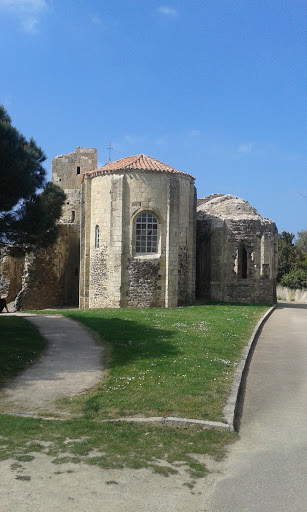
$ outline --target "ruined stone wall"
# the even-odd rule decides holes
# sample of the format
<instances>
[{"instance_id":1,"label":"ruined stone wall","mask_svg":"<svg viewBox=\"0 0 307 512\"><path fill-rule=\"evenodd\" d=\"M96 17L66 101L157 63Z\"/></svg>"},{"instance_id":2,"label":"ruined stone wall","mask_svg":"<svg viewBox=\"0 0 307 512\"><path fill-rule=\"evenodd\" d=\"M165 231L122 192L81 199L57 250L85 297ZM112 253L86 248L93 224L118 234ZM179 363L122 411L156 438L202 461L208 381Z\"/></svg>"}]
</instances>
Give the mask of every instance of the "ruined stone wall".
<instances>
[{"instance_id":1,"label":"ruined stone wall","mask_svg":"<svg viewBox=\"0 0 307 512\"><path fill-rule=\"evenodd\" d=\"M24 266L25 259L25 255L20 255L10 252L10 248L4 248L0 250L0 297L6 298L7 303L14 301L16 297L21 288L22 284L22 278Z\"/></svg>"},{"instance_id":2,"label":"ruined stone wall","mask_svg":"<svg viewBox=\"0 0 307 512\"><path fill-rule=\"evenodd\" d=\"M228 224L228 257L230 264L234 261L233 271L226 276L225 300L234 302L253 303L265 303L272 304L276 302L276 274L277 232L273 227L273 223L262 220L246 220L243 222L232 222L230 226ZM247 276L245 280L239 275L238 260L238 248L244 246L247 252Z\"/></svg>"},{"instance_id":3,"label":"ruined stone wall","mask_svg":"<svg viewBox=\"0 0 307 512\"><path fill-rule=\"evenodd\" d=\"M16 305L17 309L41 309L64 306L78 306L79 256L79 231L74 226L68 225L62 225L60 228L60 234L57 242L47 249L40 249L34 253L30 253L26 255L21 289L16 298Z\"/></svg>"},{"instance_id":4,"label":"ruined stone wall","mask_svg":"<svg viewBox=\"0 0 307 512\"><path fill-rule=\"evenodd\" d=\"M275 225L272 221L263 218L247 202L233 196L226 196L217 194L201 200L198 204L197 241L197 297L206 300L229 302L254 303L265 303L272 304L276 302L277 248L277 230Z\"/></svg>"},{"instance_id":5,"label":"ruined stone wall","mask_svg":"<svg viewBox=\"0 0 307 512\"><path fill-rule=\"evenodd\" d=\"M262 225L260 220L247 220L243 222L219 221L218 225L212 225L212 221L198 221L198 239L204 238L198 247L197 268L198 272L197 279L197 296L214 301L253 303L267 303L271 304L276 302L276 253L277 249L276 242L277 234L268 226ZM247 275L244 279L239 273L238 262L239 252L243 245L247 253Z\"/></svg>"},{"instance_id":6,"label":"ruined stone wall","mask_svg":"<svg viewBox=\"0 0 307 512\"><path fill-rule=\"evenodd\" d=\"M78 148L72 153L56 156L52 161L52 181L63 189L66 195L63 213L59 222L61 226L59 237L57 241L52 247L29 254L25 257L13 257L7 253L3 253L0 257L0 293L10 301L18 295L17 304L18 308L27 309L53 307L65 305L78 305L79 301L80 229L80 216L81 182L83 173L97 168L97 150L90 148Z\"/></svg>"},{"instance_id":7,"label":"ruined stone wall","mask_svg":"<svg viewBox=\"0 0 307 512\"><path fill-rule=\"evenodd\" d=\"M62 261L65 261L64 266L58 270L62 276L62 284L59 283L59 288L62 289L62 304L79 305L79 286L80 264L80 223L81 183L84 172L93 170L97 168L97 150L93 148L85 148L77 147L74 152L55 157L52 161L52 181L63 189L66 195L66 199L60 221L63 226L67 226L66 231L63 227L60 237L64 240L59 239L54 256L54 264L62 266ZM64 258L57 259L57 253L62 254L66 253ZM63 238L63 233L67 234ZM52 261L51 253L50 257Z\"/></svg>"},{"instance_id":8,"label":"ruined stone wall","mask_svg":"<svg viewBox=\"0 0 307 512\"><path fill-rule=\"evenodd\" d=\"M211 297L211 238L212 234L211 229L211 222L205 222L202 220L197 220L196 237L196 289L195 293L197 299L202 298L209 301Z\"/></svg>"},{"instance_id":9,"label":"ruined stone wall","mask_svg":"<svg viewBox=\"0 0 307 512\"><path fill-rule=\"evenodd\" d=\"M81 307L124 307L175 306L179 303L191 303L194 299L194 289L193 268L195 257L195 196L193 180L188 177L173 177L166 173L133 171L133 172L99 175L93 178L87 176L83 185L82 200L81 247L85 247L81 252ZM152 212L158 220L158 252L151 254L135 254L135 220L142 211ZM99 247L95 247L95 227L99 225ZM88 267L90 268L88 276L85 275Z\"/></svg>"},{"instance_id":10,"label":"ruined stone wall","mask_svg":"<svg viewBox=\"0 0 307 512\"><path fill-rule=\"evenodd\" d=\"M52 181L63 189L66 195L66 200L63 209L63 213L61 218L61 222L66 223L80 223L81 182L83 174L88 171L93 170L97 168L97 150L92 148L83 148L77 147L74 152L57 156L52 159Z\"/></svg>"}]
</instances>

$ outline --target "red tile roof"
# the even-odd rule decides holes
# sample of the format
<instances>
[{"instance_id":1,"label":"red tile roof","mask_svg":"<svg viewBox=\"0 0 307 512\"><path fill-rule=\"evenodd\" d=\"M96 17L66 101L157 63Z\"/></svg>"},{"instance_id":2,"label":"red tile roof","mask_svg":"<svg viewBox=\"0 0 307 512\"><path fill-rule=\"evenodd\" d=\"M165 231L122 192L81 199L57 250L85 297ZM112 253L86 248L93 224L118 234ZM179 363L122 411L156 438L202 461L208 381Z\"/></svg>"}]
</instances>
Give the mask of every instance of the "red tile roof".
<instances>
[{"instance_id":1,"label":"red tile roof","mask_svg":"<svg viewBox=\"0 0 307 512\"><path fill-rule=\"evenodd\" d=\"M143 154L137 155L123 158L114 162L110 162L106 164L102 167L98 169L91 171L86 172L85 175L92 175L107 174L115 172L127 171L132 170L149 171L153 171L167 173L184 175L194 179L190 174L185 173L178 171L167 165L153 158Z\"/></svg>"}]
</instances>

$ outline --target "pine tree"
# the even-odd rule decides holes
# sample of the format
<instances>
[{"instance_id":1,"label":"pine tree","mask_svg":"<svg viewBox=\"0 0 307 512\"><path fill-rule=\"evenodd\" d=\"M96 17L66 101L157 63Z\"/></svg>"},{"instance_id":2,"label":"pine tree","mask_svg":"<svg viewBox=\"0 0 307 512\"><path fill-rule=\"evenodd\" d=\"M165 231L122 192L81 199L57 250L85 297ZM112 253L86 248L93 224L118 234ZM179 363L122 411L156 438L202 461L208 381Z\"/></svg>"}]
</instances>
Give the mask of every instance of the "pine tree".
<instances>
[{"instance_id":1,"label":"pine tree","mask_svg":"<svg viewBox=\"0 0 307 512\"><path fill-rule=\"evenodd\" d=\"M37 247L45 247L54 242L57 236L57 222L61 214L62 206L65 200L65 195L62 189L51 183L46 183L46 172L42 164L46 159L42 150L31 137L29 142L12 124L9 116L4 107L0 105L0 245L17 245L21 248L26 249Z\"/></svg>"}]
</instances>

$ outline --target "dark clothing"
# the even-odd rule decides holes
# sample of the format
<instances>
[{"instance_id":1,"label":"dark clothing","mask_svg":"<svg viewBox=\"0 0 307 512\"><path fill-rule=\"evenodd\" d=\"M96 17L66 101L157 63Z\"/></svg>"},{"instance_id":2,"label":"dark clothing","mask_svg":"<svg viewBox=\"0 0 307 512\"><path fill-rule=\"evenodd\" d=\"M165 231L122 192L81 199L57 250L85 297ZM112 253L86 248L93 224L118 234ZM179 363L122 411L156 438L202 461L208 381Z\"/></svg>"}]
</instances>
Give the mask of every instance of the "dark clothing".
<instances>
[{"instance_id":1,"label":"dark clothing","mask_svg":"<svg viewBox=\"0 0 307 512\"><path fill-rule=\"evenodd\" d=\"M7 304L5 299L3 298L1 298L0 301L0 312L2 312L4 308L7 308Z\"/></svg>"}]
</instances>

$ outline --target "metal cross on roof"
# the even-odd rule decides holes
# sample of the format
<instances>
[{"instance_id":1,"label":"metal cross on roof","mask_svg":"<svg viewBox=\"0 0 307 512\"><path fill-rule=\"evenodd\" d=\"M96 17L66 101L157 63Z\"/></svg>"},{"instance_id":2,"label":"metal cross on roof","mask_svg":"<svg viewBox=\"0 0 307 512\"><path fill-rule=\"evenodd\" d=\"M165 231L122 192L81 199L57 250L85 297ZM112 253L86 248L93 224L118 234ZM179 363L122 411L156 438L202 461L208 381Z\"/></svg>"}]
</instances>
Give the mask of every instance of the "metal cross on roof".
<instances>
[{"instance_id":1,"label":"metal cross on roof","mask_svg":"<svg viewBox=\"0 0 307 512\"><path fill-rule=\"evenodd\" d=\"M110 140L109 146L107 148L109 152L109 162L111 162L111 150L113 150L113 148Z\"/></svg>"}]
</instances>

